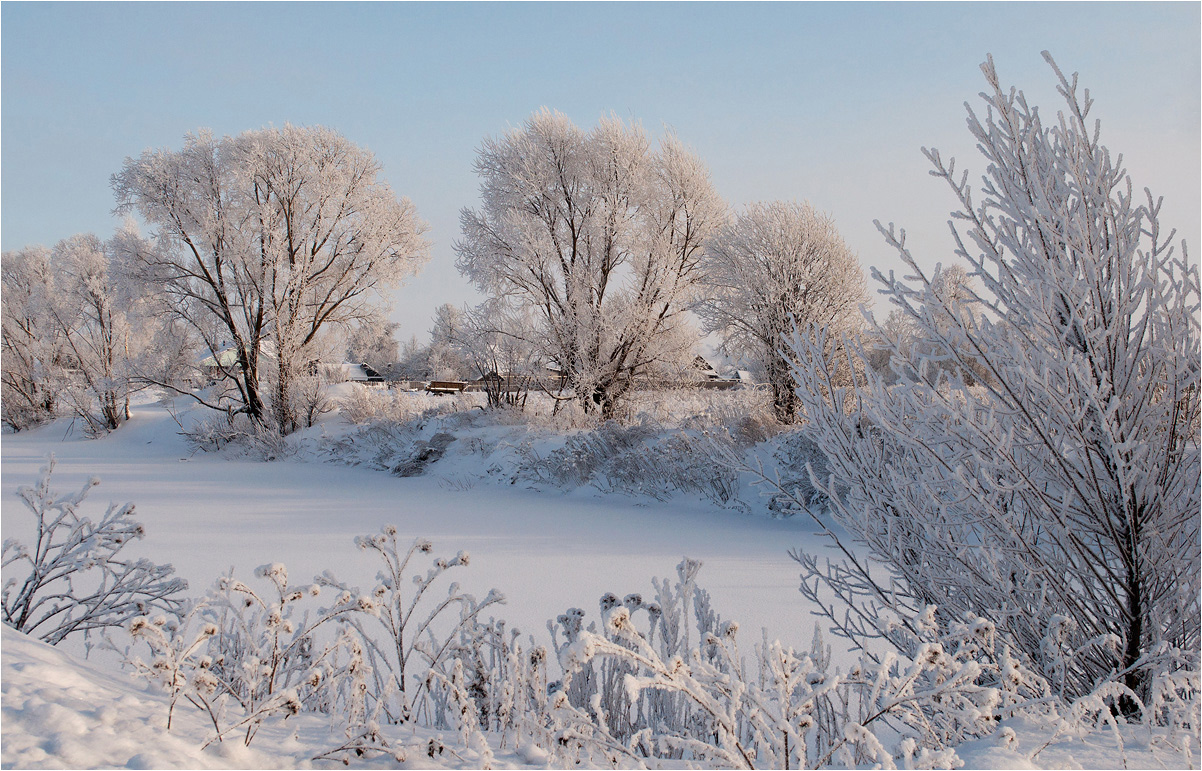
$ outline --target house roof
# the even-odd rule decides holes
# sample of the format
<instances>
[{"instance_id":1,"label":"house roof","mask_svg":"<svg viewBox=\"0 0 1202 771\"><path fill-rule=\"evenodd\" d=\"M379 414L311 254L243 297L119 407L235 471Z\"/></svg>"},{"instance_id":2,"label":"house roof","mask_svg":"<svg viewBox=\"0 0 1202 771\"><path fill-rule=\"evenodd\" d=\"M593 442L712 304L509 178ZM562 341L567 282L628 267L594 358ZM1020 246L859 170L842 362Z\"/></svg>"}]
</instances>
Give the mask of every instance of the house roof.
<instances>
[{"instance_id":1,"label":"house roof","mask_svg":"<svg viewBox=\"0 0 1202 771\"><path fill-rule=\"evenodd\" d=\"M216 355L210 355L202 359L198 362L198 366L211 368L216 367L227 369L234 367L237 363L238 359L237 351L232 347L227 347L217 352Z\"/></svg>"}]
</instances>

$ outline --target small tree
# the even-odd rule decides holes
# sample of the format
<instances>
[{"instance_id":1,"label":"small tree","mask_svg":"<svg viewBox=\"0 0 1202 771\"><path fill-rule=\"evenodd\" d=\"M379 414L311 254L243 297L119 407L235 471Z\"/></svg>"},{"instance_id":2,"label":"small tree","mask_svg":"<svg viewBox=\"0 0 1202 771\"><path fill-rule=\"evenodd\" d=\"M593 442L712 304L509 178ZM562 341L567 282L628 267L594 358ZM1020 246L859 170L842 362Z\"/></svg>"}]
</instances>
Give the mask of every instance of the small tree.
<instances>
[{"instance_id":1,"label":"small tree","mask_svg":"<svg viewBox=\"0 0 1202 771\"><path fill-rule=\"evenodd\" d=\"M526 308L516 308L500 300L488 300L467 313L457 345L473 367L484 379L484 390L490 408L515 407L523 409L531 386L538 381L540 358L538 348L530 341L535 340L537 325L533 316Z\"/></svg>"},{"instance_id":2,"label":"small tree","mask_svg":"<svg viewBox=\"0 0 1202 771\"><path fill-rule=\"evenodd\" d=\"M772 390L776 417L788 424L796 419L797 401L782 339L795 322L803 327L813 325L831 331L830 341L860 326L859 306L866 301L864 273L836 229L832 218L805 204L776 202L753 204L732 223L721 229L706 247L701 265L705 277L706 295L694 308L703 321L703 331L722 334L722 352L750 363L762 372Z\"/></svg>"},{"instance_id":3,"label":"small tree","mask_svg":"<svg viewBox=\"0 0 1202 771\"><path fill-rule=\"evenodd\" d=\"M50 321L63 340L78 382L65 392L77 416L83 419L91 432L100 433L118 428L129 417L130 365L132 354L141 347L130 322L135 312L136 298L113 261L113 248L92 234L80 234L59 242L52 251L57 284L54 300L49 306ZM139 320L137 337L151 336L153 324L152 319Z\"/></svg>"},{"instance_id":4,"label":"small tree","mask_svg":"<svg viewBox=\"0 0 1202 771\"><path fill-rule=\"evenodd\" d=\"M484 292L528 304L539 319L536 343L544 360L557 366L585 410L608 418L638 377L666 355L679 353L679 345L661 345L680 324L696 282L702 245L724 217L724 208L701 161L670 134L654 151L646 134L615 119L602 120L592 131L581 131L564 116L543 109L505 137L485 140L475 167L482 178L482 209L462 211L463 238L455 244L459 269Z\"/></svg>"},{"instance_id":5,"label":"small tree","mask_svg":"<svg viewBox=\"0 0 1202 771\"><path fill-rule=\"evenodd\" d=\"M430 333L430 342L426 350L425 361L428 376L437 380L450 380L468 377L472 374L472 364L464 349L468 319L466 311L450 303L445 303L436 308Z\"/></svg>"},{"instance_id":6,"label":"small tree","mask_svg":"<svg viewBox=\"0 0 1202 771\"><path fill-rule=\"evenodd\" d=\"M1099 140L1099 128L1086 121L1092 101L1045 56L1057 75L1067 110L1049 127L1021 93L1001 86L991 59L982 66L989 88L985 120L969 109L969 126L989 164L977 204L966 181L934 150L925 151L937 175L949 183L961 206L954 216L955 251L982 287L956 300L937 290L943 272L927 277L905 247L904 234L882 228L916 283L876 274L893 303L913 321L928 349L891 350L899 380L891 387L875 374L851 389L836 389L817 343L798 333L790 344L800 360L794 371L809 433L828 455L833 479L826 486L835 516L889 571L881 575L857 560L822 570L814 557L798 554L809 576L802 590L818 602L829 602L830 589L849 606L832 614L841 632L863 646L872 636L897 641L913 630L926 606L937 606L943 624L972 611L995 620L1004 639L1045 670L1069 696L1088 693L1099 680L1117 675L1136 694L1166 667L1165 648L1196 652L1199 646L1199 272L1160 230L1158 200L1136 204L1130 179ZM988 376L972 387L961 373L979 364ZM958 363L927 380L929 364Z\"/></svg>"},{"instance_id":7,"label":"small tree","mask_svg":"<svg viewBox=\"0 0 1202 771\"><path fill-rule=\"evenodd\" d=\"M382 374L396 365L399 360L399 348L395 334L400 325L388 320L384 314L377 311L369 314L359 321L346 340L346 357L348 361L356 363L365 363Z\"/></svg>"}]
</instances>

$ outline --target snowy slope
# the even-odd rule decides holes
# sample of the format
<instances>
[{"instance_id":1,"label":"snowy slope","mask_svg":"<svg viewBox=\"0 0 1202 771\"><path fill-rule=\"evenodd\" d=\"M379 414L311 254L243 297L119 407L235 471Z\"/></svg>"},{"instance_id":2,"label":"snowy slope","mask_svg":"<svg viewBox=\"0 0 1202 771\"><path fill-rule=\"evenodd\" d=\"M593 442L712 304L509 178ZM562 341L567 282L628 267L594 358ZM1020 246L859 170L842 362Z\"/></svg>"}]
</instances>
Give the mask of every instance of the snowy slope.
<instances>
[{"instance_id":1,"label":"snowy slope","mask_svg":"<svg viewBox=\"0 0 1202 771\"><path fill-rule=\"evenodd\" d=\"M311 760L314 756L338 746L343 739L338 729L319 716L303 715L265 725L249 748L235 738L201 749L211 734L197 712L178 706L167 732L167 698L121 675L109 675L59 650L1 625L3 738L0 765L5 768L128 768L133 769L202 768L342 768L341 763ZM480 764L477 755L455 744L455 736L434 731L394 729L394 746L405 746L407 760L400 767L433 768L473 768ZM495 768L529 767L530 750L520 755L512 749L495 751ZM398 767L393 758L378 758L359 767ZM426 751L431 739L443 750L431 757Z\"/></svg>"},{"instance_id":2,"label":"snowy slope","mask_svg":"<svg viewBox=\"0 0 1202 771\"><path fill-rule=\"evenodd\" d=\"M69 768L92 767L144 768L217 768L234 766L279 767L291 765L286 759L237 748L235 742L210 755L199 751L203 729L191 715L182 715L176 732L166 733L166 701L160 694L142 691L127 679L98 672L57 649L2 626L3 745L2 763L5 768Z\"/></svg>"}]
</instances>

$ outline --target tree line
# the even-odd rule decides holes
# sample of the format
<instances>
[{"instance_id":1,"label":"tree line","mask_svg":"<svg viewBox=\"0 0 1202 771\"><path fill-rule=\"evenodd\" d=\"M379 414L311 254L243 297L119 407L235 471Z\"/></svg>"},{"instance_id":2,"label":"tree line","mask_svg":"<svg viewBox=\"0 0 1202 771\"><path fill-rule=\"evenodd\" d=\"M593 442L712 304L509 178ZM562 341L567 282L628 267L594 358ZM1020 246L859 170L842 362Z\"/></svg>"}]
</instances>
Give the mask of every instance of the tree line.
<instances>
[{"instance_id":1,"label":"tree line","mask_svg":"<svg viewBox=\"0 0 1202 771\"><path fill-rule=\"evenodd\" d=\"M380 290L394 287L428 260L427 228L412 204L379 179L380 165L371 153L329 129L287 126L218 139L206 131L186 136L181 150L152 150L127 160L110 181L125 225L109 242L82 234L50 248L31 247L4 254L4 424L17 431L68 409L95 431L114 430L127 418L130 389L153 384L285 435L303 425L314 362L347 353L383 364L400 358ZM863 272L828 217L806 204L759 204L734 214L715 191L703 162L670 133L656 145L642 128L609 117L587 132L559 113L542 110L513 132L483 141L475 166L482 181L480 208L462 211L462 236L454 245L459 270L488 297L478 308L440 307L430 346L418 351L412 342L403 358L427 371L454 365L524 377L551 369L565 384L562 396L608 419L639 378L688 367L701 333L721 332L724 350L762 372L774 390L780 420L793 421L797 408L780 338L795 318L843 332L857 328L865 295ZM202 359L221 387L200 391L189 374Z\"/></svg>"}]
</instances>

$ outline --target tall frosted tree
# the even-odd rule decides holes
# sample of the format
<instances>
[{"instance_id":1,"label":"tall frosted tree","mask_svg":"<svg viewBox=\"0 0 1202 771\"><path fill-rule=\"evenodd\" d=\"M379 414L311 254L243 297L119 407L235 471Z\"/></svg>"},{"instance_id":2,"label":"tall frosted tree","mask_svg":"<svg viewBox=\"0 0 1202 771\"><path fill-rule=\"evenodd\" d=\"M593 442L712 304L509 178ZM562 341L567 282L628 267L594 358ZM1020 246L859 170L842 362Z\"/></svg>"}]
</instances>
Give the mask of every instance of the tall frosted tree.
<instances>
[{"instance_id":1,"label":"tall frosted tree","mask_svg":"<svg viewBox=\"0 0 1202 771\"><path fill-rule=\"evenodd\" d=\"M122 239L120 235L107 245L93 234L80 234L59 242L53 249L52 257L56 278L54 300L49 306L50 320L60 336L73 365L75 380L64 392L74 411L94 433L117 429L129 416L131 360L141 349L142 339L154 324L148 319L136 324L139 303L136 294L116 263L113 246Z\"/></svg>"},{"instance_id":2,"label":"tall frosted tree","mask_svg":"<svg viewBox=\"0 0 1202 771\"><path fill-rule=\"evenodd\" d=\"M830 341L861 326L860 305L866 301L865 278L858 261L840 236L831 217L806 204L775 202L752 204L731 223L720 230L705 249L702 264L706 292L695 308L703 322L703 331L721 333L723 352L759 368L772 390L776 418L789 424L796 419L798 402L783 339L794 323L828 329Z\"/></svg>"},{"instance_id":3,"label":"tall frosted tree","mask_svg":"<svg viewBox=\"0 0 1202 771\"><path fill-rule=\"evenodd\" d=\"M869 371L864 382L843 390L834 388L819 345L800 334L793 341L799 364L794 371L809 433L827 453L833 477L824 482L838 520L889 570L878 574L856 560L823 569L813 557L797 554L808 572L804 590L821 603L840 596L848 610L833 613L841 631L861 644L880 636L902 646L933 605L938 621L953 622L969 611L991 617L1006 641L1072 695L1087 693L1101 680L1114 678L1142 698L1158 674L1174 667L1173 651L1196 656L1199 641L1199 271L1159 221L1160 202L1149 192L1137 199L1129 176L1101 142L1099 126L1088 118L1092 100L1045 55L1056 74L1065 108L1051 125L1015 90L1002 87L991 59L982 66L988 87L984 119L969 108L968 125L988 164L978 194L935 149L925 154L959 201L952 228L956 253L980 288L961 283L959 292L940 291L942 272L925 275L905 245L904 233L882 228L910 276L876 275L893 304L909 317L923 345L892 349L896 385ZM963 373L980 369L973 386Z\"/></svg>"},{"instance_id":4,"label":"tall frosted tree","mask_svg":"<svg viewBox=\"0 0 1202 771\"><path fill-rule=\"evenodd\" d=\"M43 246L34 246L4 253L0 265L0 343L4 363L0 370L1 404L4 424L18 431L53 418L59 402L61 360L63 356L63 341L49 313L55 293L50 251Z\"/></svg>"},{"instance_id":5,"label":"tall frosted tree","mask_svg":"<svg viewBox=\"0 0 1202 771\"><path fill-rule=\"evenodd\" d=\"M408 199L399 199L379 176L380 166L374 155L327 128L286 126L217 139L207 131L185 137L184 149L148 151L126 163L113 180L119 211L135 211L153 228L153 241L135 250L131 260L141 278L157 288L169 311L195 329L219 365L224 351L232 352L225 374L236 384L239 411L286 434L298 427L290 388L299 371L307 364L311 346L323 328L368 316L374 290L396 284L423 264L429 247L421 235L425 228Z\"/></svg>"},{"instance_id":6,"label":"tall frosted tree","mask_svg":"<svg viewBox=\"0 0 1202 771\"><path fill-rule=\"evenodd\" d=\"M456 243L459 269L485 293L528 305L538 319L536 342L544 359L559 368L584 410L608 417L641 374L666 356L679 354L679 345L665 345L679 325L698 280L702 245L724 218L724 208L701 161L670 134L654 149L645 131L610 117L590 131L581 130L560 113L542 110L505 136L484 140L475 167L481 178L481 209L461 212L463 238Z\"/></svg>"}]
</instances>

